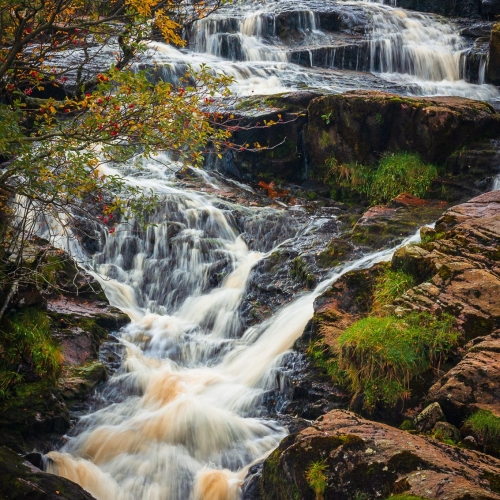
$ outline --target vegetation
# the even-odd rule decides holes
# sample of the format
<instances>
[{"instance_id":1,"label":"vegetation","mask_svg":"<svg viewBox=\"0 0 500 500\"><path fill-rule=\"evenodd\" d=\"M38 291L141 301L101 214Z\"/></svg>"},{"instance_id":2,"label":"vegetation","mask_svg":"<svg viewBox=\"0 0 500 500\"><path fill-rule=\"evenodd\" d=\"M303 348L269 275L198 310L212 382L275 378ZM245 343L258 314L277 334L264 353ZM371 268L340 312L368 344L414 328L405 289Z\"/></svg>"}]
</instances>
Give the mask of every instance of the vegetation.
<instances>
[{"instance_id":1,"label":"vegetation","mask_svg":"<svg viewBox=\"0 0 500 500\"><path fill-rule=\"evenodd\" d=\"M484 449L491 449L495 451L500 451L500 418L496 416L491 412L486 410L479 410L466 420L465 427L470 428Z\"/></svg>"},{"instance_id":2,"label":"vegetation","mask_svg":"<svg viewBox=\"0 0 500 500\"><path fill-rule=\"evenodd\" d=\"M311 463L306 472L306 479L309 485L314 491L316 496L316 500L322 500L324 497L324 493L326 489L327 483L327 478L324 472L328 470L328 466L322 461L316 461Z\"/></svg>"},{"instance_id":3,"label":"vegetation","mask_svg":"<svg viewBox=\"0 0 500 500\"><path fill-rule=\"evenodd\" d=\"M349 164L340 164L333 158L327 159L328 173L328 179L331 183L363 195L373 204L385 203L403 193L408 193L419 197L423 197L438 174L437 169L434 165L430 165L423 163L419 155L415 153L408 153L404 152L386 155L374 169L357 163Z\"/></svg>"},{"instance_id":4,"label":"vegetation","mask_svg":"<svg viewBox=\"0 0 500 500\"><path fill-rule=\"evenodd\" d=\"M386 500L427 500L426 498L418 496L407 494L400 494L396 495L393 495Z\"/></svg>"},{"instance_id":5,"label":"vegetation","mask_svg":"<svg viewBox=\"0 0 500 500\"><path fill-rule=\"evenodd\" d=\"M415 278L411 275L400 270L393 270L389 268L385 272L378 277L374 292L374 298L373 309L376 310L381 308L386 305L390 304L397 298L416 285Z\"/></svg>"},{"instance_id":6,"label":"vegetation","mask_svg":"<svg viewBox=\"0 0 500 500\"><path fill-rule=\"evenodd\" d=\"M132 67L138 55L146 50L148 42L160 34L167 43L182 45L181 29L218 8L222 0L112 0L105 2L98 0L0 0L0 291L0 317L18 287L31 281L33 266L25 267L25 245L40 227L66 229L72 226L75 216L111 233L115 232L115 224L131 213L142 218L153 207L155 200L151 193L143 193L128 184L117 174L104 174L103 165L128 162L140 168L142 158L155 159L160 152L167 152L172 158L198 164L202 161L205 145L210 142L216 152L223 147L237 147L228 141L234 126L233 120L211 111L216 96L226 96L231 79L211 73L205 66L197 72L190 72L176 84L162 81L154 65L146 72L138 72ZM104 52L114 54L105 63Z\"/></svg>"},{"instance_id":7,"label":"vegetation","mask_svg":"<svg viewBox=\"0 0 500 500\"><path fill-rule=\"evenodd\" d=\"M454 322L453 317L444 315L439 319L427 313L414 313L402 318L394 316L378 317L368 317L356 322L340 336L338 362L340 370L345 370L353 390L364 394L364 408L371 409L379 402L389 405L395 405L398 400L410 397L410 381L442 361L450 349L457 343L458 335L453 326Z\"/></svg>"},{"instance_id":8,"label":"vegetation","mask_svg":"<svg viewBox=\"0 0 500 500\"><path fill-rule=\"evenodd\" d=\"M9 393L10 388L17 383L24 381L32 382L43 378L55 382L62 362L62 356L59 346L55 343L50 335L50 321L46 313L33 309L26 309L20 313L4 319L0 336L0 398L5 398Z\"/></svg>"}]
</instances>

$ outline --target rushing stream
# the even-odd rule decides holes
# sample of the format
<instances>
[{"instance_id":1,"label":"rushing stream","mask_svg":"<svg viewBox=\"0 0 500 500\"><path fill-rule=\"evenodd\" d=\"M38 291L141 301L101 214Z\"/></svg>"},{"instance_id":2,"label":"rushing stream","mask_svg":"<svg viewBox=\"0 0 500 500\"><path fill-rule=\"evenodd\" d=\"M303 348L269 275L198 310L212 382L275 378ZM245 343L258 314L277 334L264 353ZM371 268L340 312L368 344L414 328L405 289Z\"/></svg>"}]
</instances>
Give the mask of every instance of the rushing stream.
<instances>
[{"instance_id":1,"label":"rushing stream","mask_svg":"<svg viewBox=\"0 0 500 500\"><path fill-rule=\"evenodd\" d=\"M346 271L370 266L391 256L395 248L374 253L335 269L314 291L302 294L259 325L247 328L239 310L252 268L279 245L314 229L295 220L292 211L238 206L204 193L183 189L164 164L149 162L140 174L121 169L130 182L145 189L153 189L162 197L152 221L155 225L143 230L135 224L119 227L115 235L105 234L102 250L94 256L90 267L99 274L110 302L127 313L133 322L121 331L127 354L123 368L110 379L101 395L103 403L99 409L81 419L62 450L50 453L49 470L74 480L100 500L231 500L239 498L241 485L250 466L270 453L288 432L262 412L262 398L278 384L276 370L312 316L314 299ZM146 57L161 64L165 78L174 80L184 73L188 63L195 67L202 64L235 77L234 91L240 95L273 93L285 90L307 88L338 92L356 88L391 89L402 93L459 95L494 100L499 96L496 88L483 84L484 60L480 62L479 85L467 81L465 66L468 43L456 33L456 27L433 16L407 12L378 2L333 2L331 6L319 1L235 2L193 27L188 50L153 43ZM82 251L73 241L70 251L83 259ZM206 182L216 186L216 181L200 171ZM331 16L330 7L340 12L340 17Z\"/></svg>"},{"instance_id":2,"label":"rushing stream","mask_svg":"<svg viewBox=\"0 0 500 500\"><path fill-rule=\"evenodd\" d=\"M312 316L314 299L344 273L390 258L394 249L373 253L337 269L312 292L300 296L261 324L243 331L239 308L252 267L269 252L250 250L241 236L230 206L221 206L215 197L177 188L175 178L150 161L142 178L129 178L132 182L145 188L154 187L163 199L154 217L155 225L138 237L137 229L124 227L114 235L109 235L102 252L94 258L94 267L100 275L112 278L102 281L111 303L127 312L134 321L121 332L127 349L125 365L108 383L103 395L106 403L103 408L81 419L76 432L60 452L50 452L49 470L76 481L100 500L236 499L249 466L273 450L287 433L285 429L259 414L263 396L276 386L275 371L284 355L290 350ZM266 220L276 209L239 207L247 221ZM275 238L277 245L288 236L294 238L311 228L282 223L285 230ZM222 266L227 274L218 287L210 287L210 277ZM125 248L134 248L134 253L127 261ZM269 242L264 239L258 245L264 251Z\"/></svg>"}]
</instances>

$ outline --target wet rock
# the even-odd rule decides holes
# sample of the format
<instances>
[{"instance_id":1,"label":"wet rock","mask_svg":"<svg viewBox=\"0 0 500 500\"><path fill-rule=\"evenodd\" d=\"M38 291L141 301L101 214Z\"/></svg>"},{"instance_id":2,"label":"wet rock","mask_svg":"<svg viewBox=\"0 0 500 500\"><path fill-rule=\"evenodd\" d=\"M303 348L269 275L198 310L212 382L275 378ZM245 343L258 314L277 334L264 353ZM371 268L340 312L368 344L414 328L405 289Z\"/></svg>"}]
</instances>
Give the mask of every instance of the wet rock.
<instances>
[{"instance_id":1,"label":"wet rock","mask_svg":"<svg viewBox=\"0 0 500 500\"><path fill-rule=\"evenodd\" d=\"M432 279L413 288L394 303L404 308L435 313L446 312L456 317L458 324L464 333L466 340L489 334L500 326L500 305L498 298L500 291L500 279L498 273L500 238L500 192L491 192L480 196L468 202L449 209L436 223L436 240L422 243L421 250L406 249L396 252L392 264L393 268L415 272L419 282L430 277Z\"/></svg>"},{"instance_id":2,"label":"wet rock","mask_svg":"<svg viewBox=\"0 0 500 500\"><path fill-rule=\"evenodd\" d=\"M497 492L500 473L500 460L478 453L442 444L427 438L410 434L383 424L371 422L347 411L334 410L315 421L312 426L283 440L278 449L265 460L261 484L261 495L264 500L315 499L315 492L306 476L314 464L320 464L325 486L322 494L325 499L346 500L364 495L370 498L387 497L394 493L403 493L420 497L453 500L463 500L467 498L480 498L486 500L498 500L500 496Z\"/></svg>"},{"instance_id":3,"label":"wet rock","mask_svg":"<svg viewBox=\"0 0 500 500\"><path fill-rule=\"evenodd\" d=\"M428 406L414 419L413 424L418 431L423 432L430 431L434 427L436 423L445 420L445 416L441 408L438 403L433 403Z\"/></svg>"},{"instance_id":4,"label":"wet rock","mask_svg":"<svg viewBox=\"0 0 500 500\"><path fill-rule=\"evenodd\" d=\"M466 418L479 409L488 410L500 418L500 332L498 331L488 336L477 339L470 344L467 354L459 363L442 377L430 390L427 397L428 401L437 401L442 407L448 420L460 427Z\"/></svg>"},{"instance_id":5,"label":"wet rock","mask_svg":"<svg viewBox=\"0 0 500 500\"><path fill-rule=\"evenodd\" d=\"M7 500L95 500L91 495L78 485L64 478L43 472L29 461L25 460L7 447L3 446L0 449L0 498Z\"/></svg>"},{"instance_id":6,"label":"wet rock","mask_svg":"<svg viewBox=\"0 0 500 500\"><path fill-rule=\"evenodd\" d=\"M493 27L491 32L490 43L489 57L489 61L487 71L487 78L488 82L496 85L500 85L500 22Z\"/></svg>"},{"instance_id":7,"label":"wet rock","mask_svg":"<svg viewBox=\"0 0 500 500\"><path fill-rule=\"evenodd\" d=\"M376 249L380 249L403 239L413 234L417 228L424 224L433 222L440 215L446 206L445 202L423 200L407 194L403 194L392 200L388 205L372 207L362 215L353 228L351 238L354 243Z\"/></svg>"},{"instance_id":8,"label":"wet rock","mask_svg":"<svg viewBox=\"0 0 500 500\"><path fill-rule=\"evenodd\" d=\"M434 98L409 98L373 91L354 91L338 95L323 96L312 100L308 108L309 119L306 143L308 148L309 164L313 172L320 177L328 174L324 162L333 156L340 163L360 162L365 164L374 163L386 152L407 151L419 153L425 162L445 163L447 157L465 144L477 140L500 136L500 117L490 105L469 99L444 97Z\"/></svg>"},{"instance_id":9,"label":"wet rock","mask_svg":"<svg viewBox=\"0 0 500 500\"><path fill-rule=\"evenodd\" d=\"M439 421L434 426L432 430L434 436L440 439L446 439L451 440L457 443L461 440L461 436L460 432L456 427L451 424L447 422Z\"/></svg>"}]
</instances>

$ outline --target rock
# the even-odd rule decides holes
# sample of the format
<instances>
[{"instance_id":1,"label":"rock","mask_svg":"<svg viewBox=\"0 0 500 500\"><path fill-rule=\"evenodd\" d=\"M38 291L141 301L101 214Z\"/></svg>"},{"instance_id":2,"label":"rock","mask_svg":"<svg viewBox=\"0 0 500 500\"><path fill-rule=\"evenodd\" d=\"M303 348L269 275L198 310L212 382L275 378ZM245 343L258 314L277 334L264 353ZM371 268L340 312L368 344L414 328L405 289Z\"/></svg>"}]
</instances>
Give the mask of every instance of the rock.
<instances>
[{"instance_id":1,"label":"rock","mask_svg":"<svg viewBox=\"0 0 500 500\"><path fill-rule=\"evenodd\" d=\"M490 43L489 59L486 77L488 82L496 85L500 85L500 22L493 27L491 32Z\"/></svg>"},{"instance_id":2,"label":"rock","mask_svg":"<svg viewBox=\"0 0 500 500\"><path fill-rule=\"evenodd\" d=\"M51 474L43 472L5 446L0 446L0 499L5 500L94 500L96 499L78 485L67 479Z\"/></svg>"},{"instance_id":3,"label":"rock","mask_svg":"<svg viewBox=\"0 0 500 500\"><path fill-rule=\"evenodd\" d=\"M489 334L500 326L500 277L498 271L500 259L500 191L485 194L450 209L436 223L436 239L424 243L418 247L401 249L395 253L392 263L393 269L402 269L415 274L418 283L430 279L410 290L394 303L404 308L435 313L446 312L456 317L459 326L468 340Z\"/></svg>"},{"instance_id":4,"label":"rock","mask_svg":"<svg viewBox=\"0 0 500 500\"><path fill-rule=\"evenodd\" d=\"M478 339L470 344L467 354L459 363L442 377L430 390L427 397L427 401L434 401L440 404L448 420L459 427L466 418L479 409L489 410L500 418L500 330L488 336Z\"/></svg>"},{"instance_id":5,"label":"rock","mask_svg":"<svg viewBox=\"0 0 500 500\"><path fill-rule=\"evenodd\" d=\"M498 0L482 0L482 11L483 15L490 17L499 15L500 13L500 1Z\"/></svg>"},{"instance_id":6,"label":"rock","mask_svg":"<svg viewBox=\"0 0 500 500\"><path fill-rule=\"evenodd\" d=\"M262 500L315 499L315 494L307 479L307 474L313 464L322 464L322 472L325 485L323 496L326 500L349 500L356 497L387 498L394 492L434 499L461 500L469 499L498 500L498 479L500 475L500 460L473 451L469 451L440 443L434 440L408 433L381 423L370 422L348 411L334 410L315 421L312 426L283 440L279 447L265 460L261 484Z\"/></svg>"},{"instance_id":7,"label":"rock","mask_svg":"<svg viewBox=\"0 0 500 500\"><path fill-rule=\"evenodd\" d=\"M420 414L416 416L413 422L413 425L418 431L423 432L430 431L434 427L437 422L444 421L445 417L443 411L438 403L433 403L426 407Z\"/></svg>"},{"instance_id":8,"label":"rock","mask_svg":"<svg viewBox=\"0 0 500 500\"><path fill-rule=\"evenodd\" d=\"M457 443L461 440L461 436L460 432L456 427L451 424L447 422L439 421L434 426L432 430L433 434L436 438L444 439L448 439L453 441Z\"/></svg>"},{"instance_id":9,"label":"rock","mask_svg":"<svg viewBox=\"0 0 500 500\"><path fill-rule=\"evenodd\" d=\"M478 445L474 437L472 436L466 436L463 440L463 444L469 449L478 449Z\"/></svg>"},{"instance_id":10,"label":"rock","mask_svg":"<svg viewBox=\"0 0 500 500\"><path fill-rule=\"evenodd\" d=\"M374 163L385 152L407 151L419 153L424 161L434 163L444 163L447 157L465 144L481 139L500 136L500 116L489 104L456 97L422 98L411 98L373 91L355 91L337 95L331 95L319 97L312 100L308 108L309 119L306 143L308 148L309 164L316 176L321 177L329 174L324 162L333 156L340 163L358 162L364 164Z\"/></svg>"},{"instance_id":11,"label":"rock","mask_svg":"<svg viewBox=\"0 0 500 500\"><path fill-rule=\"evenodd\" d=\"M353 227L351 238L354 243L376 249L383 248L415 233L418 228L424 224L433 222L442 212L447 205L446 202L423 200L407 194L402 194L385 206L375 206L368 209Z\"/></svg>"}]
</instances>

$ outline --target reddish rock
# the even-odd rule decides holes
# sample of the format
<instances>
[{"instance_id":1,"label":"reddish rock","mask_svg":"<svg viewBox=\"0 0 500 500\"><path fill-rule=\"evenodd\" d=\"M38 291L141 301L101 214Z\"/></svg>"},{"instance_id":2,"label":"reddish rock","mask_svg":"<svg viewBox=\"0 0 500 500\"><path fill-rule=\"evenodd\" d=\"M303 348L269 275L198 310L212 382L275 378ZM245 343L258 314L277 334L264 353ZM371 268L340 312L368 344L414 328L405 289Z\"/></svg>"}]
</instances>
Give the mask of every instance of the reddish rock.
<instances>
[{"instance_id":1,"label":"reddish rock","mask_svg":"<svg viewBox=\"0 0 500 500\"><path fill-rule=\"evenodd\" d=\"M261 492L263 500L288 500L292 498L311 500L317 498L307 479L307 473L313 463L322 463L326 484L324 500L347 500L364 495L368 498L388 498L393 493L404 493L427 498L449 500L499 500L500 460L479 453L445 445L434 440L410 434L383 424L368 421L348 411L335 410L316 420L312 426L285 439L276 451L268 457L264 465Z\"/></svg>"},{"instance_id":2,"label":"reddish rock","mask_svg":"<svg viewBox=\"0 0 500 500\"><path fill-rule=\"evenodd\" d=\"M481 409L490 411L500 418L500 330L488 336L475 340L471 344L465 357L453 368L440 379L429 391L428 400L438 402L443 409L449 421L459 426L463 423L464 419L477 410Z\"/></svg>"}]
</instances>

